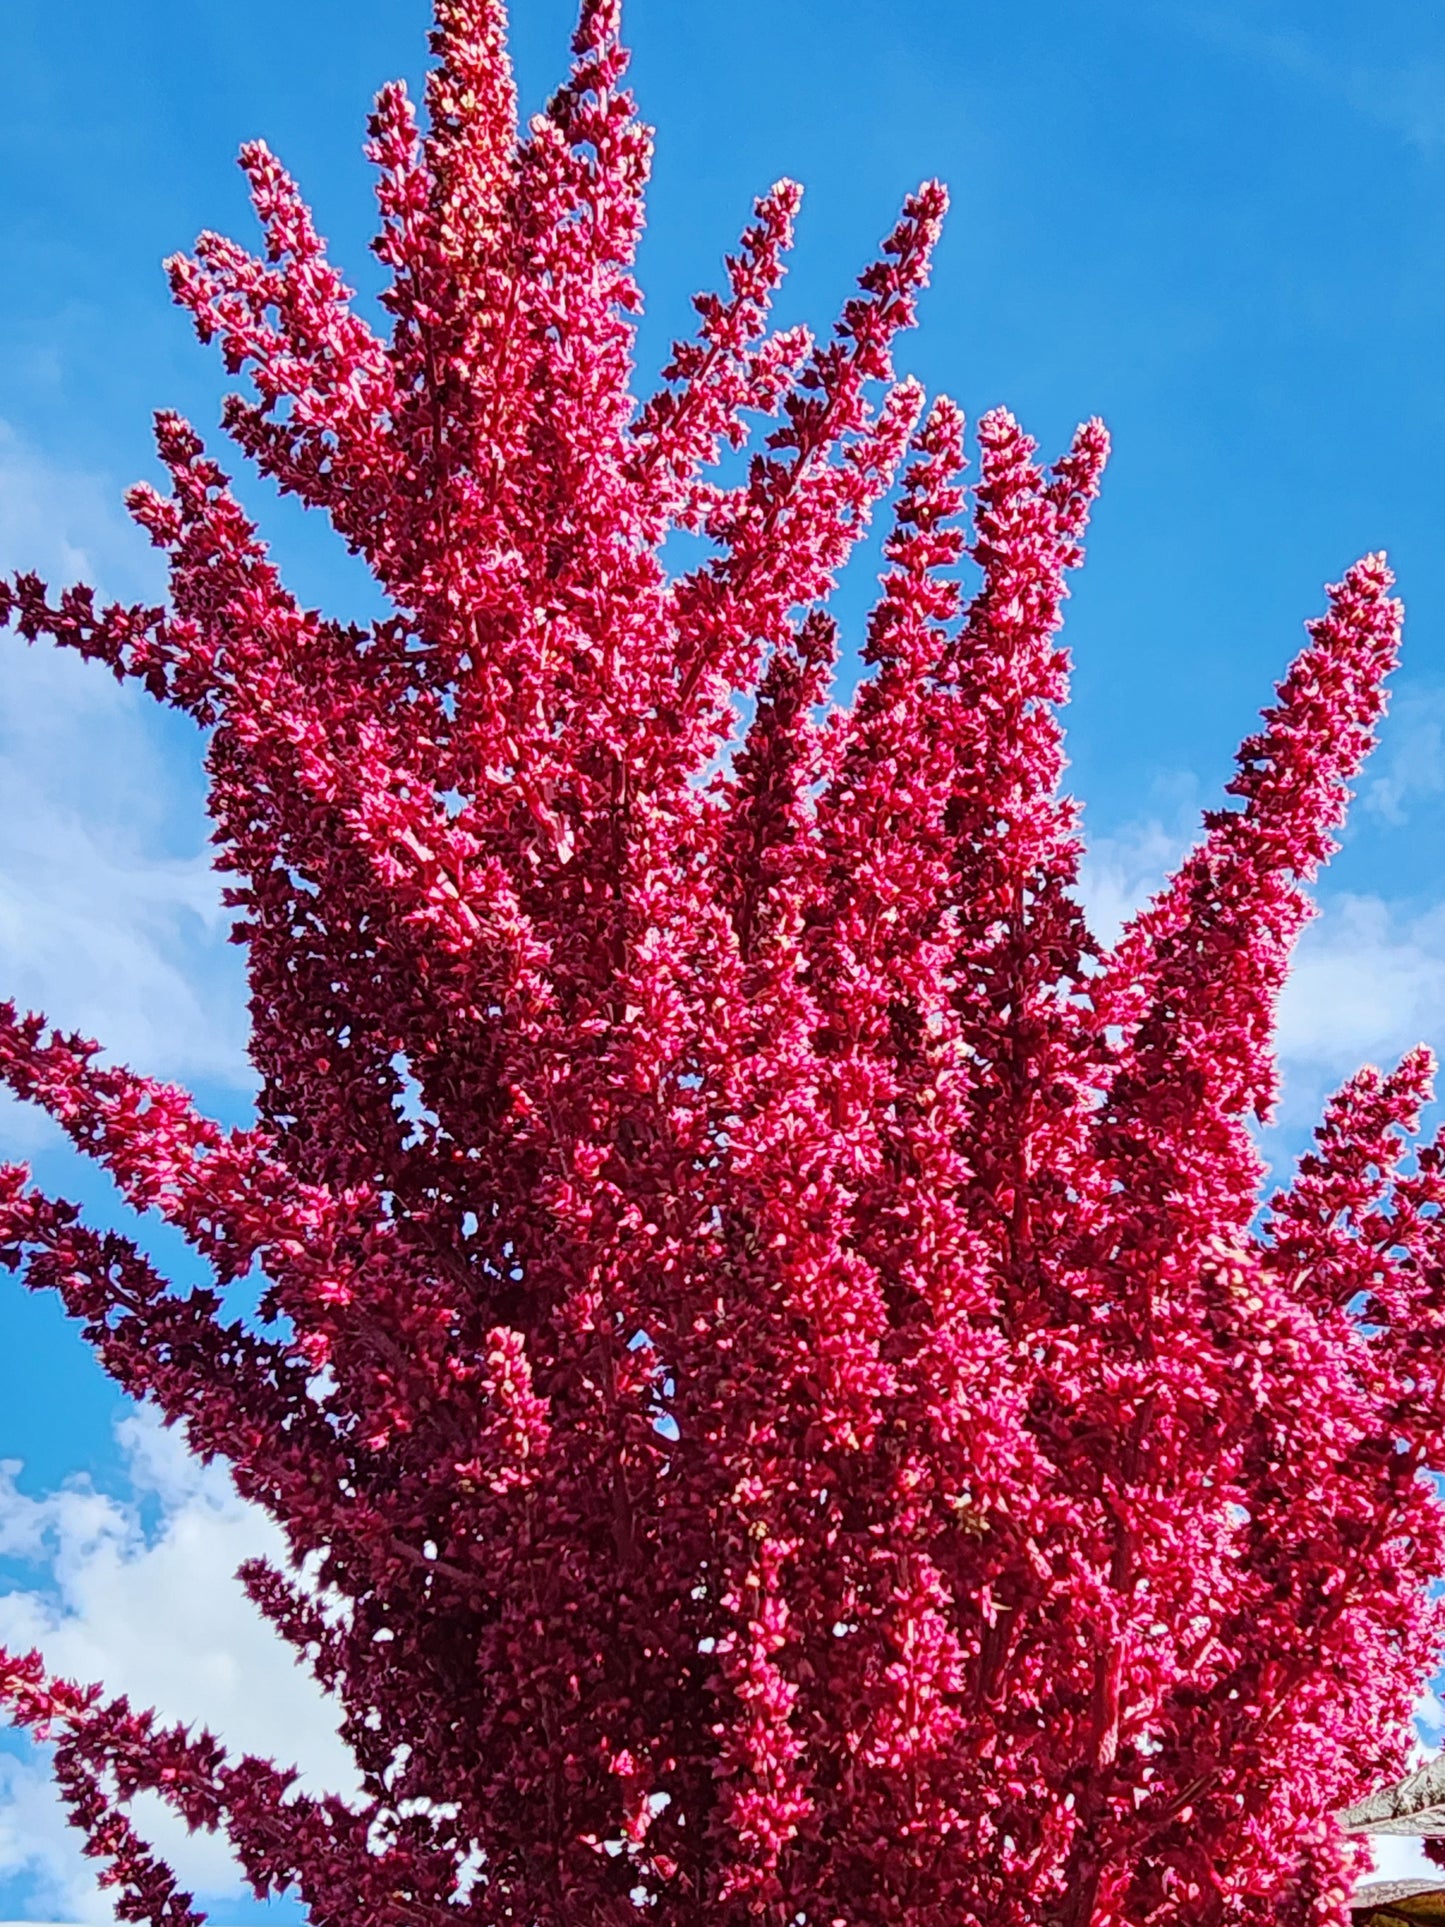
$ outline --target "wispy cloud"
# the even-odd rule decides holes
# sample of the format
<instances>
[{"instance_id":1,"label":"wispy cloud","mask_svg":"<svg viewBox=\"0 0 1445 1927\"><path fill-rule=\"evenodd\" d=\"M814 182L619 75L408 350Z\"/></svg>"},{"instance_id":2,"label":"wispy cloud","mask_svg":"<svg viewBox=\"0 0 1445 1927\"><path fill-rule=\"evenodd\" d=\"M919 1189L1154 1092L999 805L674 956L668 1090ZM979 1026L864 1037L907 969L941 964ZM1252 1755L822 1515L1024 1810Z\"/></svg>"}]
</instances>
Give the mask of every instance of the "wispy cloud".
<instances>
[{"instance_id":1,"label":"wispy cloud","mask_svg":"<svg viewBox=\"0 0 1445 1927\"><path fill-rule=\"evenodd\" d=\"M1081 869L1080 893L1091 930L1103 945L1113 945L1130 917L1150 899L1180 862L1192 842L1195 825L1187 822L1186 811L1172 812L1169 822L1155 815L1133 821L1111 835L1090 839Z\"/></svg>"},{"instance_id":2,"label":"wispy cloud","mask_svg":"<svg viewBox=\"0 0 1445 1927\"><path fill-rule=\"evenodd\" d=\"M1375 895L1341 895L1325 899L1320 916L1305 933L1281 1002L1279 1037L1280 1053L1295 1064L1342 1072L1365 1060L1387 1063L1420 1041L1439 1041L1445 1012L1445 906L1413 916Z\"/></svg>"},{"instance_id":3,"label":"wispy cloud","mask_svg":"<svg viewBox=\"0 0 1445 1927\"><path fill-rule=\"evenodd\" d=\"M0 993L44 1009L58 1024L96 1036L110 1052L153 1074L247 1084L241 958L225 941L228 924L210 859L196 770L200 745L180 747L145 696L64 651L0 637ZM33 567L60 584L86 578L109 597L160 597L155 561L102 480L57 469L0 424L0 568Z\"/></svg>"},{"instance_id":4,"label":"wispy cloud","mask_svg":"<svg viewBox=\"0 0 1445 1927\"><path fill-rule=\"evenodd\" d=\"M1171 7L1166 17L1200 38L1247 61L1309 86L1393 133L1422 155L1434 155L1445 145L1445 63L1424 59L1394 66L1331 53L1316 40L1298 31L1274 29L1222 9L1182 4Z\"/></svg>"},{"instance_id":5,"label":"wispy cloud","mask_svg":"<svg viewBox=\"0 0 1445 1927\"><path fill-rule=\"evenodd\" d=\"M1380 748L1376 753L1361 793L1364 807L1394 827L1408 822L1412 807L1424 799L1437 798L1445 791L1445 687L1416 685L1405 688L1393 704Z\"/></svg>"},{"instance_id":6,"label":"wispy cloud","mask_svg":"<svg viewBox=\"0 0 1445 1927\"><path fill-rule=\"evenodd\" d=\"M95 1680L170 1719L205 1724L233 1749L300 1765L306 1785L347 1795L355 1790L354 1765L335 1732L337 1711L256 1613L232 1575L243 1559L263 1555L285 1564L280 1533L261 1513L240 1501L220 1468L203 1468L149 1411L123 1419L117 1433L130 1490L118 1500L80 1480L36 1499L20 1491L15 1464L0 1466L0 1555L34 1568L35 1582L0 1595L0 1643L16 1651L40 1648L54 1672L82 1682ZM82 1856L50 1784L41 1748L0 1756L0 1874L25 1877L37 1915L88 1923L113 1919L112 1901L94 1882L94 1864ZM243 1894L245 1883L222 1840L193 1834L159 1801L148 1797L133 1808L137 1824L192 1890L221 1898Z\"/></svg>"},{"instance_id":7,"label":"wispy cloud","mask_svg":"<svg viewBox=\"0 0 1445 1927\"><path fill-rule=\"evenodd\" d=\"M98 472L73 469L49 460L9 424L0 419L0 568L31 568L62 583L82 579L92 582L106 595L119 599L158 597L163 583L159 559L121 507L121 486Z\"/></svg>"}]
</instances>

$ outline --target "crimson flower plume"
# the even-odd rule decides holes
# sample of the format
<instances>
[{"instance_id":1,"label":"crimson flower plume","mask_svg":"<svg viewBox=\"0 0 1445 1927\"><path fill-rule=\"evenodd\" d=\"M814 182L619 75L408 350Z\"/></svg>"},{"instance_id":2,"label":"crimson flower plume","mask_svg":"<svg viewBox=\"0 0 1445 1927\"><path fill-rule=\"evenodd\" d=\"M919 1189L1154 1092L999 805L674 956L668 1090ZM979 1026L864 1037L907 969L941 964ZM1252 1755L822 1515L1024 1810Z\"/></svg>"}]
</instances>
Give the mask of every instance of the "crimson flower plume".
<instances>
[{"instance_id":1,"label":"crimson flower plume","mask_svg":"<svg viewBox=\"0 0 1445 1927\"><path fill-rule=\"evenodd\" d=\"M257 1895L296 1894L316 1927L767 1923L767 1927L1184 1927L1341 1921L1358 1853L1331 1816L1404 1763L1412 1702L1439 1649L1445 1518L1427 1477L1445 1416L1445 1143L1405 1154L1431 1090L1426 1053L1345 1085L1292 1185L1262 1209L1252 1126L1275 1100L1271 1029L1292 946L1383 704L1401 619L1381 557L1346 571L1180 871L1106 952L1080 906L1078 808L1064 791L1062 610L1108 450L1096 421L1051 466L1006 412L984 415L970 484L963 415L895 370L946 209L941 186L920 187L827 338L771 322L801 193L771 187L649 400L633 397L634 276L651 142L627 91L616 0L583 5L569 78L520 129L499 0L437 0L424 114L388 86L369 124L386 284L379 323L363 316L282 164L259 142L241 154L264 241L256 254L211 233L169 265L174 296L244 384L223 424L260 472L330 522L386 596L384 619L344 624L298 604L202 437L170 413L156 422L164 482L128 499L170 568L163 607L114 607L22 574L0 584L0 622L138 681L202 732L216 847L249 969L256 1117L236 1131L37 1015L0 1008L0 1076L191 1245L209 1280L187 1291L13 1166L0 1173L0 1263L62 1301L122 1388L151 1402L283 1528L293 1567L249 1566L249 1595L335 1698L361 1791L349 1799L300 1794L293 1772L49 1674L38 1654L0 1657L0 1701L54 1751L58 1784L124 1919L187 1927L202 1917L129 1818L141 1791L226 1839ZM832 704L835 582L885 504L884 572L852 700Z\"/></svg>"}]
</instances>

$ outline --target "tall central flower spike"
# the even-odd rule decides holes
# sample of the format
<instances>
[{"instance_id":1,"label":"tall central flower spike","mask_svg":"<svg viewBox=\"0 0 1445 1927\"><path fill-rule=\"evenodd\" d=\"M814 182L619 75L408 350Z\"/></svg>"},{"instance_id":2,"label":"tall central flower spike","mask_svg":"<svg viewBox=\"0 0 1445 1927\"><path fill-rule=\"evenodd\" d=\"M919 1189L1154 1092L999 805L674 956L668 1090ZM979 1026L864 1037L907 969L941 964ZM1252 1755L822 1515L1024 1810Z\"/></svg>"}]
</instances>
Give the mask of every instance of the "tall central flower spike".
<instances>
[{"instance_id":1,"label":"tall central flower spike","mask_svg":"<svg viewBox=\"0 0 1445 1927\"><path fill-rule=\"evenodd\" d=\"M0 1011L0 1075L187 1240L214 1280L186 1291L12 1167L0 1178L0 1261L65 1304L120 1385L154 1405L282 1526L297 1569L247 1568L249 1595L337 1700L361 1791L345 1800L300 1793L293 1773L5 1656L0 1691L14 1721L54 1743L57 1779L125 1920L186 1927L201 1917L129 1818L139 1792L224 1835L257 1895L294 1894L316 1927L1095 1927L1343 1924L1364 1849L1333 1816L1405 1769L1411 1704L1440 1647L1445 1521L1426 1476L1445 1422L1445 1150L1402 1159L1431 1083L1424 1052L1343 1088L1293 1184L1263 1212L1251 1121L1270 1112L1274 1006L1318 870L1381 711L1401 618L1378 556L1344 574L1181 871L1106 953L1079 908L1077 807L1063 793L1061 612L1108 446L1094 421L1051 468L1008 414L983 417L969 486L962 415L894 374L946 203L920 187L827 341L769 326L800 191L771 189L651 400L633 399L633 276L650 144L626 90L616 0L584 5L567 83L520 133L499 0L438 0L424 133L401 86L383 91L372 118L386 330L360 316L288 174L261 144L242 153L265 241L258 256L212 234L170 269L177 299L248 384L224 424L257 469L330 521L388 598L385 620L342 624L298 605L197 432L169 413L157 421L167 485L129 498L171 568L165 607L107 607L24 574L0 586L0 616L24 638L76 650L192 716L204 735L215 842L249 961L256 1120L236 1132L37 1016ZM852 702L829 709L835 580L885 501L886 568ZM706 559L678 576L661 560L674 530L701 538ZM231 1288L261 1274L260 1315L241 1316ZM765 424L743 480L718 464Z\"/></svg>"}]
</instances>

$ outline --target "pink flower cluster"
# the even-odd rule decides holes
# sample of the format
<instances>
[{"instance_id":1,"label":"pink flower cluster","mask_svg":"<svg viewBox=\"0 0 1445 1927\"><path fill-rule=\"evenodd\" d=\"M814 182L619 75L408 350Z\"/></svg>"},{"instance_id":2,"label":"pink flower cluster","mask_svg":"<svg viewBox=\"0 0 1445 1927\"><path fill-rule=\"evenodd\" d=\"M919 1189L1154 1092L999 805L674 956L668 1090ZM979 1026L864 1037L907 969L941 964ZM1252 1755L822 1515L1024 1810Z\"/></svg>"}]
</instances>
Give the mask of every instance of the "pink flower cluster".
<instances>
[{"instance_id":1,"label":"pink flower cluster","mask_svg":"<svg viewBox=\"0 0 1445 1927\"><path fill-rule=\"evenodd\" d=\"M169 488L129 498L171 568L165 608L108 607L24 575L0 586L0 618L138 680L204 730L216 843L249 960L258 1117L236 1132L34 1016L0 1012L0 1076L189 1241L214 1282L185 1292L11 1167L0 1177L0 1261L61 1298L122 1387L153 1402L279 1522L315 1584L262 1563L245 1574L253 1600L337 1697L364 1791L352 1802L300 1795L291 1774L5 1656L0 1691L13 1718L55 1743L58 1780L127 1921L199 1918L126 1814L142 1789L227 1837L257 1894L296 1893L316 1927L596 1927L633 1921L813 1927L1204 1927L1340 1921L1354 1860L1331 1814L1403 1765L1412 1700L1439 1647L1445 1519L1425 1475L1445 1421L1445 1154L1438 1142L1401 1164L1431 1079L1424 1053L1345 1086L1291 1188L1257 1216L1276 994L1394 663L1400 614L1378 556L1345 574L1183 869L1107 951L1079 909L1077 811L1062 792L1060 613L1108 446L1094 422L1052 468L1001 411L977 424L978 480L966 485L963 418L893 372L945 206L937 184L918 190L828 341L768 326L800 195L774 187L650 402L632 400L632 273L650 145L626 91L616 0L586 0L569 81L519 134L498 0L438 0L424 134L401 87L382 92L372 122L390 336L359 316L291 180L262 145L243 154L266 244L258 257L212 234L171 268L176 297L249 386L225 424L262 472L328 518L388 596L388 619L358 627L299 606L199 436L173 415L157 423ZM829 710L832 584L876 509L892 499L886 568L855 699ZM708 560L670 576L659 557L678 529L708 544ZM718 480L759 416L773 423L741 480ZM227 1307L234 1286L261 1275L259 1317Z\"/></svg>"}]
</instances>

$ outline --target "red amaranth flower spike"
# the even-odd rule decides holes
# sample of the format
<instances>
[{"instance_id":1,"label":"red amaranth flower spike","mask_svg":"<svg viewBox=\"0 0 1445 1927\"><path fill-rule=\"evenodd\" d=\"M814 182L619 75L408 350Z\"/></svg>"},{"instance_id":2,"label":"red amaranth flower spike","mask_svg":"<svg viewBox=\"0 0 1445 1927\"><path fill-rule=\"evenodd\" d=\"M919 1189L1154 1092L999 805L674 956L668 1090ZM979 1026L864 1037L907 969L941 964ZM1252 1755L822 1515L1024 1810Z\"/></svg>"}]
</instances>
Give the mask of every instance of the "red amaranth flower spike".
<instances>
[{"instance_id":1,"label":"red amaranth flower spike","mask_svg":"<svg viewBox=\"0 0 1445 1927\"><path fill-rule=\"evenodd\" d=\"M1344 1087L1295 1179L1261 1218L1250 1120L1273 1101L1272 1024L1293 941L1382 706L1400 623L1383 560L1366 557L1333 590L1196 852L1106 954L1077 901L1078 808L1063 789L1064 603L1108 449L1093 421L1051 467L1006 412L979 421L971 491L963 414L894 370L945 211L936 183L913 196L830 337L770 329L800 190L772 188L649 402L633 401L634 277L651 140L632 108L616 0L586 0L565 86L519 129L501 0L436 0L424 128L400 85L382 90L370 122L389 336L362 321L293 181L260 143L242 155L265 238L258 256L213 235L171 268L177 299L250 389L225 405L232 438L366 560L390 609L367 626L330 621L296 603L226 477L178 416L156 421L167 490L141 484L129 501L170 567L165 606L122 608L24 574L0 584L0 622L136 680L206 730L211 814L250 979L256 1122L225 1132L175 1089L104 1061L97 1046L0 1006L0 1077L185 1237L210 1281L172 1289L138 1248L0 1170L0 1264L59 1298L122 1388L156 1407L280 1524L296 1569L249 1565L250 1598L335 1697L361 1793L300 1798L290 1772L50 1676L39 1655L0 1657L0 1703L55 1748L62 1792L126 1919L189 1927L200 1917L128 1815L140 1793L225 1836L257 1895L294 1894L317 1926L942 1927L1295 1927L1341 1920L1357 1853L1331 1816L1404 1763L1413 1698L1440 1650L1445 1516L1428 1478L1445 1424L1445 1138L1408 1155L1434 1069L1424 1052ZM836 577L892 492L883 577L852 702L830 710ZM714 551L678 577L663 556L679 530ZM263 1277L259 1321L236 1313L237 1285ZM715 467L762 428L742 479Z\"/></svg>"}]
</instances>

